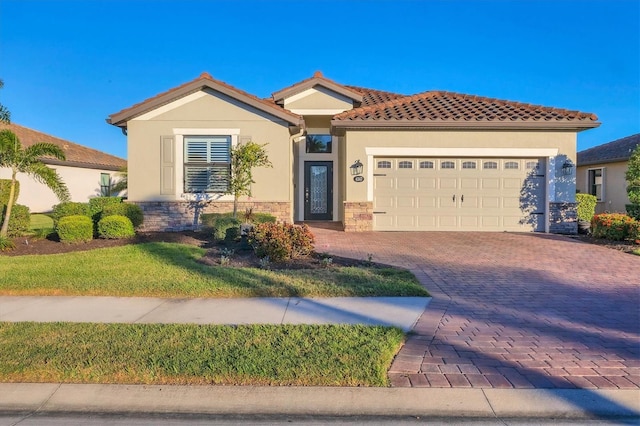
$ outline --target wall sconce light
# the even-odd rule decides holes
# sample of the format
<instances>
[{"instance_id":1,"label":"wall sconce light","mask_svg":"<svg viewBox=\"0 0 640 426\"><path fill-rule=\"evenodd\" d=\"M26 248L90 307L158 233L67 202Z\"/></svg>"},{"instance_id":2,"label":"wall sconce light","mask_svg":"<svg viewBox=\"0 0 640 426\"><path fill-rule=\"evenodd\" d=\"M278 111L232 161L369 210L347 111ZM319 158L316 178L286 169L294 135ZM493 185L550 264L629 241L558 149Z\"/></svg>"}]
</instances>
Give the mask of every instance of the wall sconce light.
<instances>
[{"instance_id":1,"label":"wall sconce light","mask_svg":"<svg viewBox=\"0 0 640 426\"><path fill-rule=\"evenodd\" d=\"M570 159L567 159L562 166L562 174L568 176L568 175L572 175L574 166Z\"/></svg>"},{"instance_id":2,"label":"wall sconce light","mask_svg":"<svg viewBox=\"0 0 640 426\"><path fill-rule=\"evenodd\" d=\"M363 170L363 164L359 161L361 160L356 160L350 167L351 175L353 176L357 176L362 174Z\"/></svg>"}]
</instances>

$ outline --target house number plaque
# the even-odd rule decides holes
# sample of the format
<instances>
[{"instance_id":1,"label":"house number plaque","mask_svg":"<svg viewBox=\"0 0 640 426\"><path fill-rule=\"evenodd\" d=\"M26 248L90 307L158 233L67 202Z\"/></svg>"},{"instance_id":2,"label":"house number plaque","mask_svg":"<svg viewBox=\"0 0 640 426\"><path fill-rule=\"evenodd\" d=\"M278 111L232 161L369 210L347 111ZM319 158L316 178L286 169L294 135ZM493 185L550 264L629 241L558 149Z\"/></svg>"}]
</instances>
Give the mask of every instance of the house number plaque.
<instances>
[{"instance_id":1,"label":"house number plaque","mask_svg":"<svg viewBox=\"0 0 640 426\"><path fill-rule=\"evenodd\" d=\"M364 181L364 177L362 176L356 176L352 179L356 182L362 182Z\"/></svg>"}]
</instances>

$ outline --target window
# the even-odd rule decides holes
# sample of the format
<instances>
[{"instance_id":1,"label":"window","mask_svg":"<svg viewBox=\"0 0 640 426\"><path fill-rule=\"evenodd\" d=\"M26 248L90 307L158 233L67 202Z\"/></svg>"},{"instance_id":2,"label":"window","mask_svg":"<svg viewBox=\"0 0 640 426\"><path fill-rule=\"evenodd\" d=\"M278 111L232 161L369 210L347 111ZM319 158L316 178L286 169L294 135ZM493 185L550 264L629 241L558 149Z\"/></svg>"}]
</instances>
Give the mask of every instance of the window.
<instances>
[{"instance_id":1,"label":"window","mask_svg":"<svg viewBox=\"0 0 640 426\"><path fill-rule=\"evenodd\" d=\"M519 163L514 161L509 161L505 163L504 168L507 170L511 169L512 170L519 169Z\"/></svg>"},{"instance_id":2,"label":"window","mask_svg":"<svg viewBox=\"0 0 640 426\"><path fill-rule=\"evenodd\" d=\"M410 161L400 161L398 164L398 168L401 169L410 169L413 167L413 163Z\"/></svg>"},{"instance_id":3,"label":"window","mask_svg":"<svg viewBox=\"0 0 640 426\"><path fill-rule=\"evenodd\" d=\"M391 162L389 161L378 161L377 164L377 168L382 169L390 169L391 167Z\"/></svg>"},{"instance_id":4,"label":"window","mask_svg":"<svg viewBox=\"0 0 640 426\"><path fill-rule=\"evenodd\" d=\"M332 136L325 134L310 134L306 136L306 153L332 153Z\"/></svg>"},{"instance_id":5,"label":"window","mask_svg":"<svg viewBox=\"0 0 640 426\"><path fill-rule=\"evenodd\" d=\"M419 166L420 166L421 169L433 169L434 167L434 163L431 161L421 161Z\"/></svg>"},{"instance_id":6,"label":"window","mask_svg":"<svg viewBox=\"0 0 640 426\"><path fill-rule=\"evenodd\" d=\"M101 173L100 180L100 192L101 196L106 197L110 196L111 194L111 178L110 174L106 173Z\"/></svg>"},{"instance_id":7,"label":"window","mask_svg":"<svg viewBox=\"0 0 640 426\"><path fill-rule=\"evenodd\" d=\"M184 138L185 144L184 187L184 192L204 192L223 193L228 190L230 171L230 158L231 136L187 136Z\"/></svg>"},{"instance_id":8,"label":"window","mask_svg":"<svg viewBox=\"0 0 640 426\"><path fill-rule=\"evenodd\" d=\"M536 161L530 161L526 163L526 168L530 170L534 170L538 168L538 162Z\"/></svg>"},{"instance_id":9,"label":"window","mask_svg":"<svg viewBox=\"0 0 640 426\"><path fill-rule=\"evenodd\" d=\"M441 169L455 169L455 163L452 161L445 161L441 162Z\"/></svg>"},{"instance_id":10,"label":"window","mask_svg":"<svg viewBox=\"0 0 640 426\"><path fill-rule=\"evenodd\" d=\"M463 161L462 168L465 169L476 169L476 162L474 161L465 161L464 163Z\"/></svg>"},{"instance_id":11,"label":"window","mask_svg":"<svg viewBox=\"0 0 640 426\"><path fill-rule=\"evenodd\" d=\"M483 163L483 168L486 169L497 169L498 167L498 163L494 161L487 161Z\"/></svg>"},{"instance_id":12,"label":"window","mask_svg":"<svg viewBox=\"0 0 640 426\"><path fill-rule=\"evenodd\" d=\"M603 200L603 169L593 169L588 171L588 183L589 187L588 190L589 194L596 196L598 202Z\"/></svg>"}]
</instances>

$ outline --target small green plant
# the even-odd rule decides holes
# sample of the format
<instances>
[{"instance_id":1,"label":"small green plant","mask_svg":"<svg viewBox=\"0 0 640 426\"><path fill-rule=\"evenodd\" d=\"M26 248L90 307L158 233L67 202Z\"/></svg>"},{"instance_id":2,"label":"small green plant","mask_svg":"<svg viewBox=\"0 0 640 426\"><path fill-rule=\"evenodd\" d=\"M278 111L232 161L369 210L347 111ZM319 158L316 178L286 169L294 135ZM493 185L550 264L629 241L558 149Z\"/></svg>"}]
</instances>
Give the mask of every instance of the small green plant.
<instances>
[{"instance_id":1,"label":"small green plant","mask_svg":"<svg viewBox=\"0 0 640 426\"><path fill-rule=\"evenodd\" d=\"M69 216L82 215L91 218L89 207L89 203L71 202L63 202L54 206L52 211L51 216L54 222L54 226L56 226L61 218Z\"/></svg>"},{"instance_id":2,"label":"small green plant","mask_svg":"<svg viewBox=\"0 0 640 426\"><path fill-rule=\"evenodd\" d=\"M8 226L8 236L20 236L25 235L29 231L30 225L30 212L28 207L23 205L13 204ZM3 214L0 218L0 224L3 222L6 210L6 206L1 206L0 212Z\"/></svg>"},{"instance_id":3,"label":"small green plant","mask_svg":"<svg viewBox=\"0 0 640 426\"><path fill-rule=\"evenodd\" d=\"M229 265L230 261L230 257L223 254L221 254L220 257L220 264L221 266L225 266Z\"/></svg>"},{"instance_id":4,"label":"small green plant","mask_svg":"<svg viewBox=\"0 0 640 426\"><path fill-rule=\"evenodd\" d=\"M632 237L632 233L635 233L635 226L636 221L632 218L626 215L618 213L608 213L594 216L591 224L592 234L595 238L601 238L618 241Z\"/></svg>"},{"instance_id":5,"label":"small green plant","mask_svg":"<svg viewBox=\"0 0 640 426\"><path fill-rule=\"evenodd\" d=\"M7 237L1 236L0 237L0 251L10 251L14 249L15 249L15 245L11 239Z\"/></svg>"},{"instance_id":6,"label":"small green plant","mask_svg":"<svg viewBox=\"0 0 640 426\"><path fill-rule=\"evenodd\" d=\"M268 255L259 259L259 265L261 269L268 270L271 268L271 261Z\"/></svg>"},{"instance_id":7,"label":"small green plant","mask_svg":"<svg viewBox=\"0 0 640 426\"><path fill-rule=\"evenodd\" d=\"M72 243L87 242L93 240L93 222L89 216L81 215L74 215L70 216L65 216L59 219L56 229L61 242L68 243Z\"/></svg>"},{"instance_id":8,"label":"small green plant","mask_svg":"<svg viewBox=\"0 0 640 426\"><path fill-rule=\"evenodd\" d=\"M254 226L248 233L247 237L250 245L254 248L256 255L261 258L267 256L274 262L278 262L307 255L313 252L314 236L306 225L297 226L285 223L263 223Z\"/></svg>"},{"instance_id":9,"label":"small green plant","mask_svg":"<svg viewBox=\"0 0 640 426\"><path fill-rule=\"evenodd\" d=\"M144 219L144 215L141 207L135 204L127 203L112 203L104 206L101 214L102 218L114 215L126 216L132 223L134 228L139 228L142 224Z\"/></svg>"},{"instance_id":10,"label":"small green plant","mask_svg":"<svg viewBox=\"0 0 640 426\"><path fill-rule=\"evenodd\" d=\"M231 258L235 253L235 250L231 248L228 248L224 247L223 249L222 247L220 251L221 255Z\"/></svg>"},{"instance_id":11,"label":"small green plant","mask_svg":"<svg viewBox=\"0 0 640 426\"><path fill-rule=\"evenodd\" d=\"M595 213L595 208L597 204L597 197L593 195L584 193L576 193L577 211L577 218L582 221L591 222L592 219Z\"/></svg>"},{"instance_id":12,"label":"small green plant","mask_svg":"<svg viewBox=\"0 0 640 426\"><path fill-rule=\"evenodd\" d=\"M373 258L374 257L372 253L367 253L366 259L362 261L362 264L367 267L370 267L374 265Z\"/></svg>"},{"instance_id":13,"label":"small green plant","mask_svg":"<svg viewBox=\"0 0 640 426\"><path fill-rule=\"evenodd\" d=\"M120 215L112 215L102 218L98 223L98 234L101 238L108 239L119 239L130 238L136 235L132 222L128 217Z\"/></svg>"},{"instance_id":14,"label":"small green plant","mask_svg":"<svg viewBox=\"0 0 640 426\"><path fill-rule=\"evenodd\" d=\"M333 263L333 258L328 256L322 258L321 263L324 268L326 268L330 267Z\"/></svg>"}]
</instances>

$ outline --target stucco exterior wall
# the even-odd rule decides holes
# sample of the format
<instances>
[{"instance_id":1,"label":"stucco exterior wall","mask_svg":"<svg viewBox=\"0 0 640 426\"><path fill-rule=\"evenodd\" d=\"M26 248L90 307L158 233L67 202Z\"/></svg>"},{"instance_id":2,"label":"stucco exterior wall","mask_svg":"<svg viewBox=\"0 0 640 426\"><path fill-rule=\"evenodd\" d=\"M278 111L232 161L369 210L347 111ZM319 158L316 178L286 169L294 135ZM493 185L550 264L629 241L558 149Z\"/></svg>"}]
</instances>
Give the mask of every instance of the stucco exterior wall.
<instances>
[{"instance_id":1,"label":"stucco exterior wall","mask_svg":"<svg viewBox=\"0 0 640 426\"><path fill-rule=\"evenodd\" d=\"M266 150L274 168L255 168L252 174L256 183L252 186L253 199L257 201L284 201L291 202L290 186L293 178L293 155L288 124L278 119L216 92L207 92L201 91L145 114L128 122L129 200L135 202L164 201L183 201L190 196L184 194L183 178L183 161L184 155L183 136L189 136L189 128L205 132L210 129L212 135L225 134L224 129L238 132L232 138L232 143L236 143L242 139L249 137L258 144L268 144ZM161 195L161 136L175 136L175 157L176 187L175 194ZM212 194L214 199L231 201L233 197ZM222 129L222 133L215 130Z\"/></svg>"},{"instance_id":2,"label":"stucco exterior wall","mask_svg":"<svg viewBox=\"0 0 640 426\"><path fill-rule=\"evenodd\" d=\"M626 213L625 205L630 203L626 190L627 184L625 176L629 163L625 162L605 163L578 167L576 176L577 182L577 188L580 192L589 193L588 180L588 171L594 169L604 168L604 177L603 200L597 203L596 209L596 213L611 212L615 212Z\"/></svg>"},{"instance_id":3,"label":"stucco exterior wall","mask_svg":"<svg viewBox=\"0 0 640 426\"><path fill-rule=\"evenodd\" d=\"M555 174L555 180L551 174L547 177L549 181L550 201L563 202L575 202L575 175L562 176L562 165L567 158L574 164L576 163L576 132L522 131L433 131L398 130L394 131L370 130L346 130L346 151L342 168L346 168L359 158L365 167L364 171L365 181L372 181L372 168L368 163L367 148L391 148L392 156L405 155L401 152L413 152L405 149L435 148L440 150L438 156L445 156L448 151L452 157L477 156L482 157L473 150L491 149L496 153L496 157L507 156L499 153L512 153L514 149L530 152L534 150L556 151L557 155L550 159L549 166ZM350 202L371 201L367 183L359 183L347 178L345 186L345 200ZM348 170L342 171L348 176ZM523 154L514 154L515 157Z\"/></svg>"},{"instance_id":4,"label":"stucco exterior wall","mask_svg":"<svg viewBox=\"0 0 640 426\"><path fill-rule=\"evenodd\" d=\"M100 181L102 173L108 173L111 177L113 183L117 180L117 172L110 170L93 169L64 166L49 166L57 171L68 188L71 196L71 201L78 202L86 202L91 198L100 196ZM51 211L52 207L60 202L55 195L47 186L36 181L32 178L24 174L18 174L18 179L20 183L20 191L17 203L28 206L32 213L38 213ZM11 171L7 168L0 168L0 179L11 179Z\"/></svg>"},{"instance_id":5,"label":"stucco exterior wall","mask_svg":"<svg viewBox=\"0 0 640 426\"><path fill-rule=\"evenodd\" d=\"M289 98L285 99L284 106L287 110L312 109L316 110L321 109L327 109L346 110L354 108L352 100L326 89L318 87L320 88L315 88L309 89L299 94L294 95Z\"/></svg>"}]
</instances>

